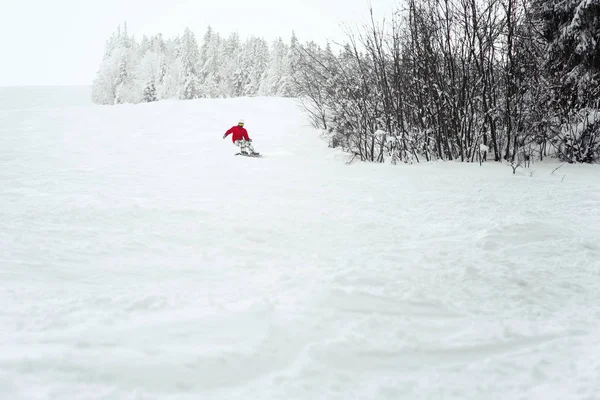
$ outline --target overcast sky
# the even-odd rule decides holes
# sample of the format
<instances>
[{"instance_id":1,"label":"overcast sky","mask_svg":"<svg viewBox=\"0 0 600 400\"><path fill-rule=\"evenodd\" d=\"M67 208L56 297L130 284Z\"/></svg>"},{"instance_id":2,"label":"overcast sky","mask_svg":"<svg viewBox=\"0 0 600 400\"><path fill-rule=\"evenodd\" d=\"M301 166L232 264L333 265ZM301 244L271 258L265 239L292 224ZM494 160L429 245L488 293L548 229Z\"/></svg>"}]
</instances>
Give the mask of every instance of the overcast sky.
<instances>
[{"instance_id":1,"label":"overcast sky","mask_svg":"<svg viewBox=\"0 0 600 400\"><path fill-rule=\"evenodd\" d=\"M322 42L324 38L341 39L343 34L342 24L353 24L366 20L369 1L380 16L390 13L395 0L139 0L0 0L0 86L37 85L86 85L91 84L102 57L105 42L120 23L127 21L130 33L139 38L143 34L163 33L166 38L183 32L185 27L192 29L200 40L208 24L223 36L236 31L243 37L250 35L260 36L270 40L278 36L288 40L293 28L301 41L313 40Z\"/></svg>"}]
</instances>

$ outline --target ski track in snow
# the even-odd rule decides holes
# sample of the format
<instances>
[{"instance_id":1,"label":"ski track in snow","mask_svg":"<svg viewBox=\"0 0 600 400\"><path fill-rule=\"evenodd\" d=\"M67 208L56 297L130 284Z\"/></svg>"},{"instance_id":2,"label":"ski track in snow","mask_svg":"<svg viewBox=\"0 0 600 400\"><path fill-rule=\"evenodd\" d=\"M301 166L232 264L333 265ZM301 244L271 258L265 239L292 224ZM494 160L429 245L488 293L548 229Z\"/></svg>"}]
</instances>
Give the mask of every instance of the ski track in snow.
<instances>
[{"instance_id":1,"label":"ski track in snow","mask_svg":"<svg viewBox=\"0 0 600 400\"><path fill-rule=\"evenodd\" d=\"M345 163L345 156L325 146L292 100L261 98L228 100L171 101L142 105L0 111L0 299L0 399L27 399L596 399L600 394L600 171L599 166L565 166L551 175L555 165L533 164L534 176L521 169L515 176L507 165L442 163L399 166ZM263 159L233 157L237 149L221 135L242 116Z\"/></svg>"}]
</instances>

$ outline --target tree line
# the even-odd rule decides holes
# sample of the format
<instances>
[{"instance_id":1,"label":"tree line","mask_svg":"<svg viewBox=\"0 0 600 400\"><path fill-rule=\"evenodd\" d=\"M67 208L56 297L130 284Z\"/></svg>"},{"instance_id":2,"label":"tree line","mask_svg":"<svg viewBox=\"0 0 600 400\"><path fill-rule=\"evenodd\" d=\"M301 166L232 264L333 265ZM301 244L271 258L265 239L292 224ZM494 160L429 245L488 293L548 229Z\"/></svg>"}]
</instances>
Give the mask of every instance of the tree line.
<instances>
[{"instance_id":1,"label":"tree line","mask_svg":"<svg viewBox=\"0 0 600 400\"><path fill-rule=\"evenodd\" d=\"M123 27L119 26L106 43L104 55L93 84L93 101L98 104L115 104L149 102L166 99L187 99L250 96L278 96L291 97L297 94L290 74L293 49L297 40L293 33L289 44L279 38L270 43L261 38L251 37L242 42L238 34L232 34L226 38L222 37L209 26L200 43L191 29L185 29L183 34L174 38L166 39L160 34L153 36L143 36L139 41L128 34L126 22Z\"/></svg>"}]
</instances>

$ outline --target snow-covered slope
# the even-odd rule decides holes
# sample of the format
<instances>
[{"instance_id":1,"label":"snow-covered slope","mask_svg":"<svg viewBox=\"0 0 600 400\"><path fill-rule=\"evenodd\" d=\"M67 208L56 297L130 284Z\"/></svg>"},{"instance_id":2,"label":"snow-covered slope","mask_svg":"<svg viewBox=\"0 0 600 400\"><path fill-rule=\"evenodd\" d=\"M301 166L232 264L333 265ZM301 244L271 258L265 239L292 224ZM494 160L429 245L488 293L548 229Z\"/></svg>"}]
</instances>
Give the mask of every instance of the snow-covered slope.
<instances>
[{"instance_id":1,"label":"snow-covered slope","mask_svg":"<svg viewBox=\"0 0 600 400\"><path fill-rule=\"evenodd\" d=\"M534 175L521 171L515 176L508 166L441 163L401 166L344 163L344 158L321 142L292 100L261 98L54 109L0 111L0 328L0 399L593 399L600 394L600 168L591 166L566 166L551 174L556 165L533 165ZM257 150L266 155L263 159L233 157L236 148L221 134L243 117Z\"/></svg>"}]
</instances>

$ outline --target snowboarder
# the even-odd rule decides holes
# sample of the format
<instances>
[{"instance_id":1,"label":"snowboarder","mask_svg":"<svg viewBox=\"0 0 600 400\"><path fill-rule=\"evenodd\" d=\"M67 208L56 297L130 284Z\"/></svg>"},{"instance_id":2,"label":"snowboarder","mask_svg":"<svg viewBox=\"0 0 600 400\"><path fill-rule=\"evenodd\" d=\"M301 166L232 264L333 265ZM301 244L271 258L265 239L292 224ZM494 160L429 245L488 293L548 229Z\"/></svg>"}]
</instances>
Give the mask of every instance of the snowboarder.
<instances>
[{"instance_id":1,"label":"snowboarder","mask_svg":"<svg viewBox=\"0 0 600 400\"><path fill-rule=\"evenodd\" d=\"M252 140L249 138L247 130L244 127L244 120L240 119L237 125L230 128L223 136L224 140L230 133L232 136L232 141L236 146L240 147L240 153L237 154L254 156L258 155L251 144Z\"/></svg>"}]
</instances>

